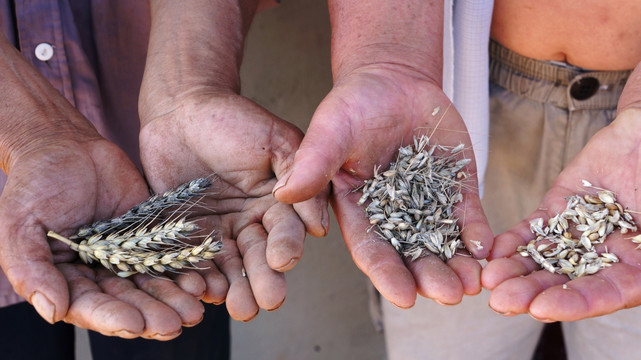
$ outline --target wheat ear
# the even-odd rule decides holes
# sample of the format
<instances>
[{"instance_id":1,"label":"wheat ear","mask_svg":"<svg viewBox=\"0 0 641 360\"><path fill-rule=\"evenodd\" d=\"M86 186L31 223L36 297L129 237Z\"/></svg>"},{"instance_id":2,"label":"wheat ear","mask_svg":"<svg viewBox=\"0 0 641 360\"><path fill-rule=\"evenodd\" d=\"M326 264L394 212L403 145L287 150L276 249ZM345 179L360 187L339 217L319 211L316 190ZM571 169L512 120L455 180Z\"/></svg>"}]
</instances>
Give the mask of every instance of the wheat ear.
<instances>
[{"instance_id":1,"label":"wheat ear","mask_svg":"<svg viewBox=\"0 0 641 360\"><path fill-rule=\"evenodd\" d=\"M65 243L73 250L79 253L79 258L89 265L95 261L122 277L126 277L138 273L148 273L156 275L167 271L174 272L187 268L197 268L195 264L201 261L212 259L222 248L222 242L216 239L213 232L206 236L200 244L195 246L184 242L199 229L195 222L189 220L184 216L192 206L197 206L197 201L186 208L182 206L195 197L201 195L212 183L209 178L200 178L191 181L161 195L154 196L130 209L127 213L117 218L96 222L91 225L82 227L73 237L67 238L52 231L47 232L47 236ZM171 209L175 209L166 217L160 216Z\"/></svg>"}]
</instances>

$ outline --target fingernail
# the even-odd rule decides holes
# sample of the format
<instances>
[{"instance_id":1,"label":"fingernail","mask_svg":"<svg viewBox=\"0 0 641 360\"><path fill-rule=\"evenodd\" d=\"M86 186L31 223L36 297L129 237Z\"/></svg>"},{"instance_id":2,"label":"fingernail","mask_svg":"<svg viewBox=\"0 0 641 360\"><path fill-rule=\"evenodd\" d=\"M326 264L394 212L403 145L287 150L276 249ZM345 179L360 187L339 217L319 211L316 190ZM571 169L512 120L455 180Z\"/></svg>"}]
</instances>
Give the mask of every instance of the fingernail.
<instances>
[{"instance_id":1,"label":"fingernail","mask_svg":"<svg viewBox=\"0 0 641 360\"><path fill-rule=\"evenodd\" d=\"M402 305L390 300L389 301L390 303L396 307L400 309L408 309L412 308L415 304L415 302L409 305Z\"/></svg>"},{"instance_id":2,"label":"fingernail","mask_svg":"<svg viewBox=\"0 0 641 360\"><path fill-rule=\"evenodd\" d=\"M281 272L287 271L291 269L299 260L299 259L297 256L296 258L292 258L288 263L274 270Z\"/></svg>"},{"instance_id":3,"label":"fingernail","mask_svg":"<svg viewBox=\"0 0 641 360\"><path fill-rule=\"evenodd\" d=\"M534 319L535 320L545 323L552 323L556 321L548 318L538 318L533 315L530 313L528 313L530 317Z\"/></svg>"},{"instance_id":4,"label":"fingernail","mask_svg":"<svg viewBox=\"0 0 641 360\"><path fill-rule=\"evenodd\" d=\"M273 311L274 311L280 308L285 301L285 298L283 298L283 300L279 303L273 307L272 307L268 309L265 309L270 312Z\"/></svg>"},{"instance_id":5,"label":"fingernail","mask_svg":"<svg viewBox=\"0 0 641 360\"><path fill-rule=\"evenodd\" d=\"M322 210L321 224L324 230L324 232L323 236L327 235L329 231L329 215L327 210L326 208Z\"/></svg>"},{"instance_id":6,"label":"fingernail","mask_svg":"<svg viewBox=\"0 0 641 360\"><path fill-rule=\"evenodd\" d=\"M131 339L137 337L137 335L127 330L123 329L120 330L112 332L113 336L115 336L127 339Z\"/></svg>"},{"instance_id":7,"label":"fingernail","mask_svg":"<svg viewBox=\"0 0 641 360\"><path fill-rule=\"evenodd\" d=\"M146 337L146 338L151 339L164 341L162 340L170 340L175 338L179 336L182 332L182 328L178 330L177 331L165 334L158 333L154 333Z\"/></svg>"},{"instance_id":8,"label":"fingernail","mask_svg":"<svg viewBox=\"0 0 641 360\"><path fill-rule=\"evenodd\" d=\"M436 299L433 299L434 302L442 306L453 306L458 304L459 303L454 304L450 303L446 303Z\"/></svg>"},{"instance_id":9,"label":"fingernail","mask_svg":"<svg viewBox=\"0 0 641 360\"><path fill-rule=\"evenodd\" d=\"M289 178L291 176L291 172L288 172L287 174L280 179L278 181L274 187L272 191L272 194L275 198L276 196L276 192L280 189L286 185Z\"/></svg>"},{"instance_id":10,"label":"fingernail","mask_svg":"<svg viewBox=\"0 0 641 360\"><path fill-rule=\"evenodd\" d=\"M188 327L192 327L201 323L204 318L204 313L198 320L190 322L185 322L184 321L183 326Z\"/></svg>"},{"instance_id":11,"label":"fingernail","mask_svg":"<svg viewBox=\"0 0 641 360\"><path fill-rule=\"evenodd\" d=\"M257 309L257 310L253 315L246 319L245 319L241 321L246 323L251 321L258 316L258 315L260 311L260 309Z\"/></svg>"},{"instance_id":12,"label":"fingernail","mask_svg":"<svg viewBox=\"0 0 641 360\"><path fill-rule=\"evenodd\" d=\"M55 306L46 296L39 292L34 292L29 300L41 317L51 324L54 324Z\"/></svg>"},{"instance_id":13,"label":"fingernail","mask_svg":"<svg viewBox=\"0 0 641 360\"><path fill-rule=\"evenodd\" d=\"M494 312L500 315L505 316L511 316L516 315L512 312L508 311L504 312L498 311L493 308L490 305L490 309Z\"/></svg>"}]
</instances>

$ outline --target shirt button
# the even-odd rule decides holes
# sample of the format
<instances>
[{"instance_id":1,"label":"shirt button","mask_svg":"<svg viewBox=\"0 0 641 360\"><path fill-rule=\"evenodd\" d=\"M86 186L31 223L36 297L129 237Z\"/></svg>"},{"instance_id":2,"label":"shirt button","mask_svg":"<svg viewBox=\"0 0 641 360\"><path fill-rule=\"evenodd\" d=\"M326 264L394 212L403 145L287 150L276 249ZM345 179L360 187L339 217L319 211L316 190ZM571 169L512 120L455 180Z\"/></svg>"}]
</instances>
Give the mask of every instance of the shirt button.
<instances>
[{"instance_id":1,"label":"shirt button","mask_svg":"<svg viewBox=\"0 0 641 360\"><path fill-rule=\"evenodd\" d=\"M37 59L44 62L48 61L53 57L54 51L53 46L47 43L41 43L36 46L35 51L35 55Z\"/></svg>"}]
</instances>

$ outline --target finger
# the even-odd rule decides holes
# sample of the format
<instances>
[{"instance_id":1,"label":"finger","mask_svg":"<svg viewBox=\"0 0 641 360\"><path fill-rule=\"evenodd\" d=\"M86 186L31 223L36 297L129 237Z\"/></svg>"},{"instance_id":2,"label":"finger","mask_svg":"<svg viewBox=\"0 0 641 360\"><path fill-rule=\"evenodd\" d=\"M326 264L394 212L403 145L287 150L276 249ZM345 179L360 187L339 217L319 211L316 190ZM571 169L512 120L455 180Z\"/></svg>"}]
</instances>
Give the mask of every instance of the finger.
<instances>
[{"instance_id":1,"label":"finger","mask_svg":"<svg viewBox=\"0 0 641 360\"><path fill-rule=\"evenodd\" d=\"M350 186L336 177L333 183L335 192L332 198L332 206L341 229L343 237L355 263L369 278L382 296L398 307L407 308L413 306L416 299L417 286L412 273L407 268L400 256L390 244L382 240L373 231L367 231L370 225L364 214L364 210L356 205L360 195L351 191Z\"/></svg>"},{"instance_id":2,"label":"finger","mask_svg":"<svg viewBox=\"0 0 641 360\"><path fill-rule=\"evenodd\" d=\"M238 248L242 257L247 279L249 279L253 295L258 305L262 308L268 310L273 310L278 308L284 302L286 294L286 284L284 274L275 271L267 264L266 251L267 234L260 224L254 224L245 228L239 235L237 240Z\"/></svg>"},{"instance_id":3,"label":"finger","mask_svg":"<svg viewBox=\"0 0 641 360\"><path fill-rule=\"evenodd\" d=\"M536 237L532 232L530 228L530 223L532 219L542 218L546 221L564 210L567 204L565 198L571 194L571 191L557 186L548 191L545 196L538 209L531 214L521 222L511 228L503 234L497 236L494 242L490 256L490 260L502 257L507 257L513 255L516 251L518 246L527 244L528 242Z\"/></svg>"},{"instance_id":4,"label":"finger","mask_svg":"<svg viewBox=\"0 0 641 360\"><path fill-rule=\"evenodd\" d=\"M458 255L448 260L447 265L454 271L461 283L465 295L476 295L482 290L481 283L481 275L482 267L479 261L467 255Z\"/></svg>"},{"instance_id":5,"label":"finger","mask_svg":"<svg viewBox=\"0 0 641 360\"><path fill-rule=\"evenodd\" d=\"M191 270L185 270L175 276L171 276L176 285L189 294L196 298L201 298L205 294L206 290L206 285L205 281L201 275L197 271Z\"/></svg>"},{"instance_id":6,"label":"finger","mask_svg":"<svg viewBox=\"0 0 641 360\"><path fill-rule=\"evenodd\" d=\"M542 321L573 321L608 314L626 308L637 306L641 303L641 271L633 266L625 264L615 264L615 265L596 274L569 281L565 286L555 286L541 293L533 300L529 311L532 316Z\"/></svg>"},{"instance_id":7,"label":"finger","mask_svg":"<svg viewBox=\"0 0 641 360\"><path fill-rule=\"evenodd\" d=\"M295 155L293 162L287 172L282 175L274 188L273 193L277 200L287 203L297 203L311 198L321 192L329 183L347 159L352 145L351 133L344 125L350 123L330 106L331 102L326 99L319 106L313 116L306 134Z\"/></svg>"},{"instance_id":8,"label":"finger","mask_svg":"<svg viewBox=\"0 0 641 360\"><path fill-rule=\"evenodd\" d=\"M272 160L272 165L275 175L279 180L274 187L272 191L273 195L278 201L294 205L297 212L310 234L317 237L325 236L329 230L328 199L330 189L328 183L331 178L326 180L323 185L317 188L312 188L304 183L302 185L308 193L303 195L297 188L293 188L296 193L293 197L287 195L290 191L289 188L284 192L279 191L288 181L292 173L296 173L294 179L296 179L299 171L307 171L304 166L301 170L294 170L296 162L295 157L291 152L286 152L280 147L273 152L275 155ZM281 193L286 196L281 198Z\"/></svg>"},{"instance_id":9,"label":"finger","mask_svg":"<svg viewBox=\"0 0 641 360\"><path fill-rule=\"evenodd\" d=\"M69 291L67 287L67 282L60 272L53 264L52 255L44 234L41 228L34 224L30 224L28 220L21 224L11 222L12 218L29 219L29 215L25 217L7 214L6 207L0 206L0 230L4 234L13 234L8 237L4 235L0 243L0 265L15 291L32 304L42 318L51 323L62 320L67 312L69 305Z\"/></svg>"},{"instance_id":10,"label":"finger","mask_svg":"<svg viewBox=\"0 0 641 360\"><path fill-rule=\"evenodd\" d=\"M530 307L530 314L534 317L541 319L552 319L562 321L572 321L590 317L604 315L622 309L641 305L641 268L638 251L635 244L625 235L616 232L609 236L605 244L609 252L619 255L620 262L601 270L595 274L579 278L568 282L565 288L560 286L549 289L537 296L533 301Z\"/></svg>"},{"instance_id":11,"label":"finger","mask_svg":"<svg viewBox=\"0 0 641 360\"><path fill-rule=\"evenodd\" d=\"M199 323L202 319L204 311L204 305L196 298L182 289L172 281L167 278L161 277L154 277L144 274L135 274L133 280L138 288L166 305L179 315L181 323L185 326L192 326Z\"/></svg>"},{"instance_id":12,"label":"finger","mask_svg":"<svg viewBox=\"0 0 641 360\"><path fill-rule=\"evenodd\" d=\"M493 290L490 296L489 304L492 309L497 312L506 315L511 315L525 313L529 312L529 308L531 303L535 297L545 290L554 286L563 284L568 281L568 277L565 275L551 273L545 270L540 270L526 276L510 279L502 283Z\"/></svg>"},{"instance_id":13,"label":"finger","mask_svg":"<svg viewBox=\"0 0 641 360\"><path fill-rule=\"evenodd\" d=\"M292 204L296 212L305 225L306 231L311 235L315 237L322 237L326 236L329 230L328 197L332 187L328 185L316 196L308 200Z\"/></svg>"},{"instance_id":14,"label":"finger","mask_svg":"<svg viewBox=\"0 0 641 360\"><path fill-rule=\"evenodd\" d=\"M455 272L440 259L436 256L429 255L413 261L406 260L407 266L412 273L416 282L418 293L423 296L431 299L441 304L453 305L458 303L462 300L463 292L463 287L460 280Z\"/></svg>"},{"instance_id":15,"label":"finger","mask_svg":"<svg viewBox=\"0 0 641 360\"><path fill-rule=\"evenodd\" d=\"M235 241L228 239L223 239L223 247L220 253L214 259L215 263L225 276L229 285L229 289L226 298L226 304L229 314L233 319L246 322L252 320L260 311L253 294L252 289L246 276L246 272L243 268L243 261L239 252Z\"/></svg>"},{"instance_id":16,"label":"finger","mask_svg":"<svg viewBox=\"0 0 641 360\"><path fill-rule=\"evenodd\" d=\"M457 210L457 215L462 223L461 230L461 237L468 251L477 259L484 259L488 256L493 247L494 237L489 225L488 221L484 213L478 193L465 193L462 204Z\"/></svg>"},{"instance_id":17,"label":"finger","mask_svg":"<svg viewBox=\"0 0 641 360\"><path fill-rule=\"evenodd\" d=\"M266 252L266 258L270 268L281 272L291 270L300 259L304 250L305 229L298 216L290 204L277 203L271 207L265 214L262 222L265 229L268 233Z\"/></svg>"},{"instance_id":18,"label":"finger","mask_svg":"<svg viewBox=\"0 0 641 360\"><path fill-rule=\"evenodd\" d=\"M180 316L172 308L139 289L136 286L131 280L119 278L111 274L106 274L103 272L99 279L98 284L104 293L112 296L118 300L128 304L132 306L139 311L142 316L145 325L144 332L140 335L144 338L159 340L169 340L174 338L181 334L182 330L182 321Z\"/></svg>"},{"instance_id":19,"label":"finger","mask_svg":"<svg viewBox=\"0 0 641 360\"><path fill-rule=\"evenodd\" d=\"M540 265L536 264L530 257L524 257L519 254L515 254L508 258L499 258L491 260L482 271L481 276L482 286L490 290L493 290L503 282L516 277L526 275L536 270L540 269Z\"/></svg>"},{"instance_id":20,"label":"finger","mask_svg":"<svg viewBox=\"0 0 641 360\"><path fill-rule=\"evenodd\" d=\"M108 336L117 336L125 338L134 338L142 335L145 329L145 319L137 308L110 295L104 293L97 284L94 273L85 266L76 266L69 264L61 264L57 266L68 281L71 304L64 320L77 326L95 331Z\"/></svg>"},{"instance_id":21,"label":"finger","mask_svg":"<svg viewBox=\"0 0 641 360\"><path fill-rule=\"evenodd\" d=\"M199 272L205 281L206 287L205 292L202 296L201 301L208 303L212 303L216 305L222 304L225 300L229 289L229 284L225 276L220 271L212 261L198 263L198 267L200 268Z\"/></svg>"}]
</instances>

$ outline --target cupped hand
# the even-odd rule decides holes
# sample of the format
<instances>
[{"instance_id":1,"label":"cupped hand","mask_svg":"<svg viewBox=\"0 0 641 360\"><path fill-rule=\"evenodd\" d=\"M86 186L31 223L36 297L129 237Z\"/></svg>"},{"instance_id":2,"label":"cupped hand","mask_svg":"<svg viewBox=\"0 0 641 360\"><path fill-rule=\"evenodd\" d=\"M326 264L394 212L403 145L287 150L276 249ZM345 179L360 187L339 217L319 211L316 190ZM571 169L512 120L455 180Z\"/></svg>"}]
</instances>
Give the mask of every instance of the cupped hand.
<instances>
[{"instance_id":1,"label":"cupped hand","mask_svg":"<svg viewBox=\"0 0 641 360\"><path fill-rule=\"evenodd\" d=\"M362 207L357 205L361 194L355 190L371 177L375 166L382 166L381 172L387 168L401 146L405 146L422 134L430 135L430 141L445 146L466 145L465 156L474 159L469 136L461 118L435 81L407 67L391 64L366 65L336 80L334 87L317 109L291 168L275 189L276 199L292 204L307 199L319 191L331 180L333 187L331 202L349 250L356 264L370 279L383 296L399 307L412 307L417 293L445 304L457 304L464 294L477 294L480 290L480 266L476 258L486 258L492 245L493 237L480 204L474 160L467 168L471 174L463 190L463 199L457 212L464 242L471 254L456 256L445 264L435 256L427 256L412 262L401 257L391 245L383 240L373 231L367 231L371 226ZM479 241L479 246L470 241Z\"/></svg>"},{"instance_id":2,"label":"cupped hand","mask_svg":"<svg viewBox=\"0 0 641 360\"><path fill-rule=\"evenodd\" d=\"M210 211L203 215L208 228L217 230L222 236L223 248L209 271L201 272L208 284L204 301L217 302L225 301L230 314L234 319L248 321L257 315L259 308L274 310L282 304L286 295L286 284L283 272L293 268L302 255L305 230L316 236L324 236L327 230L327 194L322 192L318 197L294 206L277 202L271 194L277 180L289 165L302 138L301 130L278 118L248 99L233 93L194 91L162 110L153 106L153 112L143 112L143 127L141 133L141 157L147 177L155 191L162 191L196 177L212 176L214 180L212 188L204 202Z\"/></svg>"},{"instance_id":3,"label":"cupped hand","mask_svg":"<svg viewBox=\"0 0 641 360\"><path fill-rule=\"evenodd\" d=\"M641 201L637 193L641 174L640 140L641 128L641 110L629 109L620 113L611 125L599 131L559 176L540 204L539 209L513 228L496 237L490 261L482 273L483 286L493 291L490 298L490 306L496 311L505 315L527 313L535 318L546 321L572 321L611 313L621 309L641 305L641 252L630 239L635 234L614 232L597 249L598 253L606 250L617 255L621 261L594 274L571 280L565 275L555 274L542 269L532 260L516 253L516 248L534 238L529 229L529 220L541 217L547 219L564 210L567 202L564 198L581 192L582 180L587 180L595 187L609 190L616 194L617 201L630 211L635 220L639 222L638 211L641 207Z\"/></svg>"},{"instance_id":4,"label":"cupped hand","mask_svg":"<svg viewBox=\"0 0 641 360\"><path fill-rule=\"evenodd\" d=\"M183 290L173 282L144 275L122 280L109 271L88 267L73 261L77 256L64 244L55 240L47 240L46 233L50 230L67 235L73 234L82 225L122 214L130 207L149 196L147 185L134 164L113 144L95 135L88 138L76 134L71 136L60 136L54 141L38 145L14 155L6 186L0 197L0 264L17 293L29 301L44 319L52 323L61 320L108 335L130 338L139 336L163 340L173 338L180 334L182 325L196 325L202 318L203 306L195 297L198 291L202 292L203 285L193 293Z\"/></svg>"}]
</instances>

